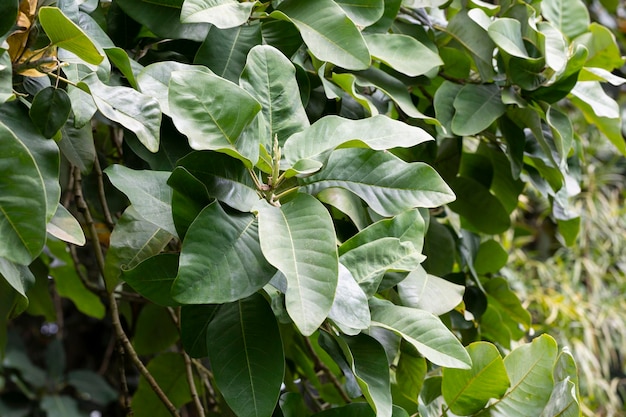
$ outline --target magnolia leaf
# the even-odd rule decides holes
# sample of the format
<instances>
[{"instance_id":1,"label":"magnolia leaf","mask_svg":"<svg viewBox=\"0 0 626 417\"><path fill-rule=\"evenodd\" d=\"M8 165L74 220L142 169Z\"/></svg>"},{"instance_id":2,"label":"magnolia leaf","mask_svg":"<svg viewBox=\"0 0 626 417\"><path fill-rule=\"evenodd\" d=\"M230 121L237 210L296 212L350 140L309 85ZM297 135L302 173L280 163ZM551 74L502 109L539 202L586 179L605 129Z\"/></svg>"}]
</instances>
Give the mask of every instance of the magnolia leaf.
<instances>
[{"instance_id":1,"label":"magnolia leaf","mask_svg":"<svg viewBox=\"0 0 626 417\"><path fill-rule=\"evenodd\" d=\"M459 91L454 100L453 104L455 112L451 125L451 128L454 133L461 136L467 136L479 133L487 128L506 111L506 107L502 102L500 88L493 84L467 84Z\"/></svg>"},{"instance_id":2,"label":"magnolia leaf","mask_svg":"<svg viewBox=\"0 0 626 417\"><path fill-rule=\"evenodd\" d=\"M488 35L486 30L469 17L466 11L462 10L451 19L446 30L453 38L467 49L473 57L482 79L486 81L492 80L495 76L495 72L493 66L493 53L495 45Z\"/></svg>"},{"instance_id":3,"label":"magnolia leaf","mask_svg":"<svg viewBox=\"0 0 626 417\"><path fill-rule=\"evenodd\" d=\"M273 47L265 45L260 45L253 47L248 56L240 81L241 86L245 90L261 104L262 108L261 112L266 122L265 143L272 143L276 135L280 144L284 144L285 140L293 134L305 129L310 125L299 95L293 93L299 91L295 75L295 67L281 52Z\"/></svg>"},{"instance_id":4,"label":"magnolia leaf","mask_svg":"<svg viewBox=\"0 0 626 417\"><path fill-rule=\"evenodd\" d=\"M326 159L328 152L338 147L361 147L366 146L376 150L384 150L399 147L408 148L435 139L421 128L406 124L382 115L356 120L346 119L332 115L320 119L308 128L290 137L285 144L284 150L285 158L292 165L301 160L308 159L318 160L323 163Z\"/></svg>"},{"instance_id":5,"label":"magnolia leaf","mask_svg":"<svg viewBox=\"0 0 626 417\"><path fill-rule=\"evenodd\" d=\"M321 191L317 194L317 198L324 203L333 206L348 216L357 228L357 229L361 230L368 226L370 222L369 215L365 206L360 198L348 190L341 188L328 188Z\"/></svg>"},{"instance_id":6,"label":"magnolia leaf","mask_svg":"<svg viewBox=\"0 0 626 417\"><path fill-rule=\"evenodd\" d=\"M246 148L238 146L238 138L247 126L261 109L260 104L246 91L234 84L222 78L203 71L191 70L193 71L176 71L172 73L169 88L169 105L172 118L178 130L187 136L191 147L198 150L213 150L225 153L242 160L250 168L256 161L258 157L258 145Z\"/></svg>"},{"instance_id":7,"label":"magnolia leaf","mask_svg":"<svg viewBox=\"0 0 626 417\"><path fill-rule=\"evenodd\" d=\"M30 118L45 138L52 138L67 121L71 111L71 102L69 97L64 90L52 87L47 87L37 93L34 98L29 111Z\"/></svg>"},{"instance_id":8,"label":"magnolia leaf","mask_svg":"<svg viewBox=\"0 0 626 417\"><path fill-rule=\"evenodd\" d=\"M185 351L193 358L203 358L208 356L207 345L207 332L208 326L215 316L220 306L212 304L213 305L190 305L181 307L181 319L180 323L181 339Z\"/></svg>"},{"instance_id":9,"label":"magnolia leaf","mask_svg":"<svg viewBox=\"0 0 626 417\"><path fill-rule=\"evenodd\" d=\"M370 326L370 313L367 302L367 297L350 272L343 264L339 264L339 271L337 287L333 304L329 312L328 316L346 335L355 335L359 333Z\"/></svg>"},{"instance_id":10,"label":"magnolia leaf","mask_svg":"<svg viewBox=\"0 0 626 417\"><path fill-rule=\"evenodd\" d=\"M314 55L320 60L330 62L346 69L359 70L368 68L370 64L370 55L366 44L359 30L336 3L330 0L318 0L314 2L293 0L286 0L281 2L278 10L273 11L270 16L278 19L291 21L298 29L304 41Z\"/></svg>"},{"instance_id":11,"label":"magnolia leaf","mask_svg":"<svg viewBox=\"0 0 626 417\"><path fill-rule=\"evenodd\" d=\"M285 362L280 332L272 309L260 294L255 294L249 298L221 306L208 326L206 342L216 384L227 403L238 417L254 417L271 415L278 401L285 368Z\"/></svg>"},{"instance_id":12,"label":"magnolia leaf","mask_svg":"<svg viewBox=\"0 0 626 417\"><path fill-rule=\"evenodd\" d=\"M74 126L75 119L70 118L67 123L61 127L61 139L57 144L64 157L79 169L82 174L87 174L91 171L96 155L95 147L91 125L87 124L79 128ZM74 89L85 94L82 90Z\"/></svg>"},{"instance_id":13,"label":"magnolia leaf","mask_svg":"<svg viewBox=\"0 0 626 417\"><path fill-rule=\"evenodd\" d=\"M91 93L93 99L99 111L107 118L119 123L126 128L132 131L146 148L152 152L157 152L159 147L159 130L161 122L161 112L158 102L153 98L145 95L127 87L113 87L106 85L99 80L96 74L92 73L83 79L79 85L86 85L87 90Z\"/></svg>"},{"instance_id":14,"label":"magnolia leaf","mask_svg":"<svg viewBox=\"0 0 626 417\"><path fill-rule=\"evenodd\" d=\"M244 214L226 213L218 202L213 202L203 210L189 228L185 237L181 251L179 272L172 287L172 296L178 301L185 304L220 304L239 300L249 296L267 284L275 273L275 269L266 261L259 245L257 218L249 213Z\"/></svg>"},{"instance_id":15,"label":"magnolia leaf","mask_svg":"<svg viewBox=\"0 0 626 417\"><path fill-rule=\"evenodd\" d=\"M587 31L590 21L589 13L587 7L583 1L579 0L543 0L541 7L541 11L544 17L549 21L566 36L571 39Z\"/></svg>"},{"instance_id":16,"label":"magnolia leaf","mask_svg":"<svg viewBox=\"0 0 626 417\"><path fill-rule=\"evenodd\" d=\"M385 1L381 0L336 0L336 2L353 22L358 25L363 27L368 26L378 21L383 15L385 8Z\"/></svg>"},{"instance_id":17,"label":"magnolia leaf","mask_svg":"<svg viewBox=\"0 0 626 417\"><path fill-rule=\"evenodd\" d=\"M147 299L160 306L178 306L180 304L172 299L170 292L171 287L178 272L179 256L176 254L163 253L151 257L143 261L133 268L122 271L122 279L137 292Z\"/></svg>"},{"instance_id":18,"label":"magnolia leaf","mask_svg":"<svg viewBox=\"0 0 626 417\"><path fill-rule=\"evenodd\" d=\"M359 196L375 211L384 216L392 216L414 207L436 207L453 201L455 197L452 191L431 166L420 162L406 163L390 153L378 152L368 149L338 149L331 153L327 164L322 170L312 176L300 179L303 186L300 190L315 194L328 187L339 187L347 189Z\"/></svg>"},{"instance_id":19,"label":"magnolia leaf","mask_svg":"<svg viewBox=\"0 0 626 417\"><path fill-rule=\"evenodd\" d=\"M522 35L522 30L521 23L517 20L509 18L498 18L489 25L488 34L498 47L505 52L513 56L521 58L529 58Z\"/></svg>"},{"instance_id":20,"label":"magnolia leaf","mask_svg":"<svg viewBox=\"0 0 626 417\"><path fill-rule=\"evenodd\" d=\"M261 25L255 24L243 25L227 29L220 29L214 26L211 27L206 38L199 48L194 59L194 63L204 65L217 75L234 83L238 82L245 65L248 53L254 46L262 43L261 29Z\"/></svg>"},{"instance_id":21,"label":"magnolia leaf","mask_svg":"<svg viewBox=\"0 0 626 417\"><path fill-rule=\"evenodd\" d=\"M295 198L280 207L275 207L263 202L257 206L259 217L259 237L264 257L287 278L288 287L285 297L287 311L302 334L306 336L311 335L326 318L332 306L338 278L338 257L335 242L335 233L331 217L326 208L317 200L308 194L298 194Z\"/></svg>"},{"instance_id":22,"label":"magnolia leaf","mask_svg":"<svg viewBox=\"0 0 626 417\"><path fill-rule=\"evenodd\" d=\"M540 415L549 400L553 387L552 372L557 355L557 345L554 339L546 333L534 339L531 343L518 347L505 357L504 364L511 384L509 389L500 401L489 407L491 416L498 417L519 417L531 415Z\"/></svg>"},{"instance_id":23,"label":"magnolia leaf","mask_svg":"<svg viewBox=\"0 0 626 417\"><path fill-rule=\"evenodd\" d=\"M486 342L476 342L468 345L467 350L472 361L472 368L467 370L461 369L443 368L442 393L450 410L459 415L472 415L483 409L489 400L493 398L498 399L502 397L508 389L510 384L504 364L499 352L494 345Z\"/></svg>"},{"instance_id":24,"label":"magnolia leaf","mask_svg":"<svg viewBox=\"0 0 626 417\"><path fill-rule=\"evenodd\" d=\"M397 284L398 293L403 305L407 307L418 308L439 316L448 312L454 308L463 301L464 286L458 285L439 277L427 273L422 266L419 266L409 273L402 281Z\"/></svg>"},{"instance_id":25,"label":"magnolia leaf","mask_svg":"<svg viewBox=\"0 0 626 417\"><path fill-rule=\"evenodd\" d=\"M81 28L67 17L63 13L59 8L45 6L38 9L38 18L41 25L52 43L58 47L73 53L87 63L97 65L103 61L104 57L93 42Z\"/></svg>"},{"instance_id":26,"label":"magnolia leaf","mask_svg":"<svg viewBox=\"0 0 626 417\"><path fill-rule=\"evenodd\" d=\"M413 77L425 74L431 70L444 64L439 55L414 38L407 35L385 33L387 34L369 34L364 36L372 56L388 65L392 68L408 76Z\"/></svg>"},{"instance_id":27,"label":"magnolia leaf","mask_svg":"<svg viewBox=\"0 0 626 417\"><path fill-rule=\"evenodd\" d=\"M60 203L55 214L46 226L46 231L53 236L64 241L75 245L82 246L86 243L86 239L80 224L72 214L63 206Z\"/></svg>"},{"instance_id":28,"label":"magnolia leaf","mask_svg":"<svg viewBox=\"0 0 626 417\"><path fill-rule=\"evenodd\" d=\"M245 23L250 16L251 12L255 5L255 2L245 2L241 3L235 0L185 0L182 6L180 17L181 23L210 23L221 29L231 28L239 26Z\"/></svg>"},{"instance_id":29,"label":"magnolia leaf","mask_svg":"<svg viewBox=\"0 0 626 417\"><path fill-rule=\"evenodd\" d=\"M472 364L470 356L452 332L437 317L430 313L422 310L394 305L388 302L372 298L370 302L372 326L385 328L401 336L410 343L425 357L433 363L444 367L464 369L470 369Z\"/></svg>"}]
</instances>

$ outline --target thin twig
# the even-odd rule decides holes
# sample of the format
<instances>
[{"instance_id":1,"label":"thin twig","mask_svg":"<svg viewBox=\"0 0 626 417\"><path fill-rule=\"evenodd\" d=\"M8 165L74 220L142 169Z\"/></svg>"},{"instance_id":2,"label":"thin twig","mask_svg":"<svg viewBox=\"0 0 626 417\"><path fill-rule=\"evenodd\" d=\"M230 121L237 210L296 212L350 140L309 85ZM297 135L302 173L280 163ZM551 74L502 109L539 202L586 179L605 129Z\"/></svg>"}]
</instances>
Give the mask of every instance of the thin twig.
<instances>
[{"instance_id":1,"label":"thin twig","mask_svg":"<svg viewBox=\"0 0 626 417\"><path fill-rule=\"evenodd\" d=\"M192 363L190 358L188 354L183 350L182 352L185 363L187 382L188 382L191 394L197 413L199 417L205 417L204 409L197 391L194 380L193 375Z\"/></svg>"},{"instance_id":2,"label":"thin twig","mask_svg":"<svg viewBox=\"0 0 626 417\"><path fill-rule=\"evenodd\" d=\"M125 350L141 374L146 380L152 389L173 416L180 417L176 407L170 401L151 374L141 361L126 334L121 323L115 293L112 288L109 291L109 301L112 318L112 322L118 338L121 342ZM84 216L90 235L100 273L104 276L105 263L103 252L97 237L96 227L82 192L82 178L79 170L73 170L76 180L75 195L77 208Z\"/></svg>"},{"instance_id":3,"label":"thin twig","mask_svg":"<svg viewBox=\"0 0 626 417\"><path fill-rule=\"evenodd\" d=\"M97 154L94 160L94 167L96 174L98 186L98 193L101 205L103 210L103 214L108 227L111 231L115 225L108 206L104 187L103 174Z\"/></svg>"},{"instance_id":4,"label":"thin twig","mask_svg":"<svg viewBox=\"0 0 626 417\"><path fill-rule=\"evenodd\" d=\"M130 398L130 395L127 382L125 368L125 354L124 349L121 343L118 340L115 344L117 345L120 358L120 364L119 368L120 374L120 379L122 387L123 400L123 404L126 411L126 416L131 417L135 414L132 409Z\"/></svg>"},{"instance_id":5,"label":"thin twig","mask_svg":"<svg viewBox=\"0 0 626 417\"><path fill-rule=\"evenodd\" d=\"M313 345L308 337L304 337L305 344L314 361L315 367L323 371L325 375L329 378L331 382L335 387L344 401L349 404L352 400L346 392L340 382L334 374L330 370L321 360L315 351Z\"/></svg>"}]
</instances>

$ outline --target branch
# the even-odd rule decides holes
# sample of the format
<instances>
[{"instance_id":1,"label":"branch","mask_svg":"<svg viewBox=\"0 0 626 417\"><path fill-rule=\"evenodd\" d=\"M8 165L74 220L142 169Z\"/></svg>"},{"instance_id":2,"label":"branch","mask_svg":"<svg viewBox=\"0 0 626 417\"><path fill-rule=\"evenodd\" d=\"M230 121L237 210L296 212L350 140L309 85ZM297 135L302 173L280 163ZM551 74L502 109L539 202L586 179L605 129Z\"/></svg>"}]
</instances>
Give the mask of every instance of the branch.
<instances>
[{"instance_id":1,"label":"branch","mask_svg":"<svg viewBox=\"0 0 626 417\"><path fill-rule=\"evenodd\" d=\"M342 398L347 404L353 401L348 395L340 382L334 374L330 370L321 360L315 351L313 345L308 337L304 337L304 339L307 349L313 358L315 367L323 371L325 375L329 378L331 382L335 387Z\"/></svg>"},{"instance_id":2,"label":"branch","mask_svg":"<svg viewBox=\"0 0 626 417\"><path fill-rule=\"evenodd\" d=\"M115 224L113 220L107 203L105 191L104 187L103 174L99 161L97 154L94 160L94 167L96 174L97 178L98 190L98 194L103 211L104 217L108 227L111 231L114 228Z\"/></svg>"},{"instance_id":3,"label":"branch","mask_svg":"<svg viewBox=\"0 0 626 417\"><path fill-rule=\"evenodd\" d=\"M156 381L141 361L124 331L120 320L117 302L115 297L115 293L112 288L108 295L113 324L118 338L121 342L125 350L141 374L146 380L153 390L169 411L172 416L181 417L177 409L161 389ZM105 266L104 256L97 235L96 227L82 192L82 178L79 169L74 169L75 181L75 194L77 209L83 214L89 231L97 262L98 267L103 277Z\"/></svg>"}]
</instances>

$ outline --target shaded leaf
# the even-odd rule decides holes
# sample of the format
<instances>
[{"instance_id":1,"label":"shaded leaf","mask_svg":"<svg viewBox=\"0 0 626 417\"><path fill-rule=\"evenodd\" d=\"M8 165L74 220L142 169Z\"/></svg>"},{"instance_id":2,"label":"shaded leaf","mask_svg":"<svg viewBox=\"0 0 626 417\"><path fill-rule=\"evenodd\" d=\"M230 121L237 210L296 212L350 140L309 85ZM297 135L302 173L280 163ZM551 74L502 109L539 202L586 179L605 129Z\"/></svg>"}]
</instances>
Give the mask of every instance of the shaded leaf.
<instances>
[{"instance_id":1,"label":"shaded leaf","mask_svg":"<svg viewBox=\"0 0 626 417\"><path fill-rule=\"evenodd\" d=\"M91 171L96 155L96 153L91 126L86 124L80 128L74 126L75 119L70 118L61 128L61 139L58 143L59 148L65 158L79 169L82 174L87 174ZM82 90L74 89L85 94Z\"/></svg>"},{"instance_id":2,"label":"shaded leaf","mask_svg":"<svg viewBox=\"0 0 626 417\"><path fill-rule=\"evenodd\" d=\"M106 381L102 376L94 372L87 370L78 369L67 372L66 382L71 385L80 393L81 397L102 406L106 405L118 398L118 393Z\"/></svg>"},{"instance_id":3,"label":"shaded leaf","mask_svg":"<svg viewBox=\"0 0 626 417\"><path fill-rule=\"evenodd\" d=\"M219 305L190 305L181 307L181 320L180 324L181 334L181 339L184 349L191 357L200 358L208 356L207 345L207 329L209 324L213 319L218 310Z\"/></svg>"},{"instance_id":4,"label":"shaded leaf","mask_svg":"<svg viewBox=\"0 0 626 417\"><path fill-rule=\"evenodd\" d=\"M295 198L279 208L265 203L257 205L259 216L259 235L262 251L268 261L286 276L288 287L285 298L287 311L302 334L306 336L311 335L327 317L332 305L338 278L338 257L335 242L335 234L331 217L326 209L319 201L307 194L298 194Z\"/></svg>"},{"instance_id":5,"label":"shaded leaf","mask_svg":"<svg viewBox=\"0 0 626 417\"><path fill-rule=\"evenodd\" d=\"M47 416L52 417L82 417L82 413L79 411L77 400L65 395L45 395L41 400L40 406L45 411Z\"/></svg>"},{"instance_id":6,"label":"shaded leaf","mask_svg":"<svg viewBox=\"0 0 626 417\"><path fill-rule=\"evenodd\" d=\"M168 254L164 253L153 256L143 261L133 268L122 271L122 279L141 295L156 304L163 306L178 306L180 304L172 299L170 292L171 286L178 273L179 256L176 254Z\"/></svg>"},{"instance_id":7,"label":"shaded leaf","mask_svg":"<svg viewBox=\"0 0 626 417\"><path fill-rule=\"evenodd\" d=\"M30 118L45 138L50 138L56 134L67 121L71 110L71 102L69 97L64 90L52 87L47 87L38 92L34 98L29 111Z\"/></svg>"},{"instance_id":8,"label":"shaded leaf","mask_svg":"<svg viewBox=\"0 0 626 417\"><path fill-rule=\"evenodd\" d=\"M281 388L285 364L282 344L277 322L270 307L260 294L256 294L246 299L220 307L214 319L209 324L207 331L207 347L216 383L229 406L240 417L252 417L269 416L276 406Z\"/></svg>"}]
</instances>

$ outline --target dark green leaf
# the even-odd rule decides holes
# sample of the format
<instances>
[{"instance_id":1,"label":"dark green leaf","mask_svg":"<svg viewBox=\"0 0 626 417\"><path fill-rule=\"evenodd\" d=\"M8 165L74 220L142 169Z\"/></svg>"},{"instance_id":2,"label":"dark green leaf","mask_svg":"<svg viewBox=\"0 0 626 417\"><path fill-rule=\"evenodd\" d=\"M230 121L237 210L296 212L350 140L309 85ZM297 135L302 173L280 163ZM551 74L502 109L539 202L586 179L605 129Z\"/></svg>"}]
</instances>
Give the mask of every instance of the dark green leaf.
<instances>
[{"instance_id":1,"label":"dark green leaf","mask_svg":"<svg viewBox=\"0 0 626 417\"><path fill-rule=\"evenodd\" d=\"M35 125L46 138L50 138L56 134L67 121L71 110L71 102L69 97L64 90L51 87L47 87L37 93L33 100L29 113L31 119Z\"/></svg>"},{"instance_id":2,"label":"dark green leaf","mask_svg":"<svg viewBox=\"0 0 626 417\"><path fill-rule=\"evenodd\" d=\"M108 404L118 398L118 393L106 381L102 376L91 371L79 369L68 372L66 379L67 383L75 388L80 394L81 398L88 400L103 406Z\"/></svg>"},{"instance_id":3,"label":"dark green leaf","mask_svg":"<svg viewBox=\"0 0 626 417\"><path fill-rule=\"evenodd\" d=\"M446 29L448 33L452 35L455 40L465 47L474 59L477 68L483 80L488 81L492 80L495 75L493 67L493 53L495 45L488 35L487 31L469 17L467 12L464 10L454 16L450 21Z\"/></svg>"},{"instance_id":4,"label":"dark green leaf","mask_svg":"<svg viewBox=\"0 0 626 417\"><path fill-rule=\"evenodd\" d=\"M492 84L477 85L475 84L468 84L461 88L454 100L453 104L455 112L451 125L452 131L456 134L462 136L467 136L476 134L486 129L507 110L502 102L500 89L496 85Z\"/></svg>"},{"instance_id":5,"label":"dark green leaf","mask_svg":"<svg viewBox=\"0 0 626 417\"><path fill-rule=\"evenodd\" d=\"M143 306L135 323L135 330L132 339L132 343L138 355L153 355L165 351L177 342L179 336L179 332L170 315L166 308L153 304L149 303Z\"/></svg>"},{"instance_id":6,"label":"dark green leaf","mask_svg":"<svg viewBox=\"0 0 626 417\"><path fill-rule=\"evenodd\" d=\"M271 308L260 294L256 294L246 299L220 307L215 317L209 324L207 331L207 347L216 383L229 406L240 417L270 416L277 403L282 384L285 364L280 332Z\"/></svg>"},{"instance_id":7,"label":"dark green leaf","mask_svg":"<svg viewBox=\"0 0 626 417\"><path fill-rule=\"evenodd\" d=\"M496 273L507 264L508 254L499 242L491 239L481 243L478 252L474 261L474 268L479 275L483 275L491 273Z\"/></svg>"},{"instance_id":8,"label":"dark green leaf","mask_svg":"<svg viewBox=\"0 0 626 417\"><path fill-rule=\"evenodd\" d=\"M0 37L5 37L3 36L12 29L17 20L19 4L19 0L5 0L0 6Z\"/></svg>"},{"instance_id":9,"label":"dark green leaf","mask_svg":"<svg viewBox=\"0 0 626 417\"><path fill-rule=\"evenodd\" d=\"M185 304L205 304L214 303L219 304L239 300L249 296L267 284L275 273L275 269L265 260L259 242L259 231L256 217L248 213L231 214L224 211L218 202L214 202L205 208L191 225L185 237L181 251L179 273L172 287L172 294L175 300Z\"/></svg>"},{"instance_id":10,"label":"dark green leaf","mask_svg":"<svg viewBox=\"0 0 626 417\"><path fill-rule=\"evenodd\" d=\"M47 417L84 417L78 408L78 404L76 400L66 395L45 395L41 401L41 407L46 413Z\"/></svg>"},{"instance_id":11,"label":"dark green leaf","mask_svg":"<svg viewBox=\"0 0 626 417\"><path fill-rule=\"evenodd\" d=\"M285 275L288 285L285 299L287 311L302 334L307 336L312 334L326 318L331 308L338 281L338 257L335 242L335 234L331 217L326 209L319 201L307 194L298 194L294 199L278 208L265 203L257 205L259 216L259 235L262 251L268 261Z\"/></svg>"},{"instance_id":12,"label":"dark green leaf","mask_svg":"<svg viewBox=\"0 0 626 417\"><path fill-rule=\"evenodd\" d=\"M207 345L207 329L209 324L217 312L219 307L218 305L190 305L181 307L181 320L180 324L181 334L181 339L184 349L191 357L200 358L208 356Z\"/></svg>"},{"instance_id":13,"label":"dark green leaf","mask_svg":"<svg viewBox=\"0 0 626 417\"><path fill-rule=\"evenodd\" d=\"M149 258L140 263L132 269L123 270L121 278L131 286L136 291L144 297L157 304L163 306L177 306L181 304L173 300L170 294L171 287L178 273L179 256L176 254L160 254Z\"/></svg>"},{"instance_id":14,"label":"dark green leaf","mask_svg":"<svg viewBox=\"0 0 626 417\"><path fill-rule=\"evenodd\" d=\"M92 129L90 124L86 124L80 128L74 126L75 119L70 118L67 123L61 127L61 139L58 143L59 148L65 158L79 169L82 174L88 174L91 170L96 156L96 152L94 144Z\"/></svg>"}]
</instances>

